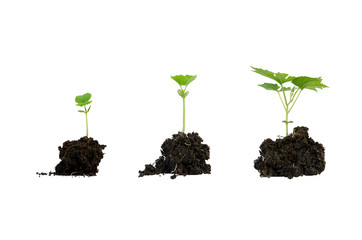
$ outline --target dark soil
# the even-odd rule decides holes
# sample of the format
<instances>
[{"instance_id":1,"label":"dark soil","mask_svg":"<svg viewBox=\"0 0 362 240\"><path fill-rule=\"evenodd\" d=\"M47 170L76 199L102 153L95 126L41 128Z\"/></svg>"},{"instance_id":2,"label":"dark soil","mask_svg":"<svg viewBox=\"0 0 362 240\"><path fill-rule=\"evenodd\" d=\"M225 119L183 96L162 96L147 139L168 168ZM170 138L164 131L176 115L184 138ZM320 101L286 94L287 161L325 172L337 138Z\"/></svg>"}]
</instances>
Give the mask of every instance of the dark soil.
<instances>
[{"instance_id":1,"label":"dark soil","mask_svg":"<svg viewBox=\"0 0 362 240\"><path fill-rule=\"evenodd\" d=\"M170 177L173 179L178 175L186 175L211 174L211 166L205 162L210 158L210 149L208 145L202 144L203 140L198 134L193 132L187 134L179 132L178 134L174 134L173 137L165 140L161 147L161 156L156 160L154 164L149 164L145 165L145 170L139 172L139 177L150 175L163 174L167 173L174 174Z\"/></svg>"},{"instance_id":2,"label":"dark soil","mask_svg":"<svg viewBox=\"0 0 362 240\"><path fill-rule=\"evenodd\" d=\"M49 173L43 172L36 172L36 173L39 177L44 176L50 176L55 175L55 172L47 172Z\"/></svg>"},{"instance_id":3,"label":"dark soil","mask_svg":"<svg viewBox=\"0 0 362 240\"><path fill-rule=\"evenodd\" d=\"M62 160L55 168L55 175L74 176L96 176L98 170L98 166L104 154L102 150L107 146L105 145L100 145L97 141L87 137L83 137L78 140L74 141L67 141L63 143L63 147L58 147L60 152L58 157Z\"/></svg>"},{"instance_id":4,"label":"dark soil","mask_svg":"<svg viewBox=\"0 0 362 240\"><path fill-rule=\"evenodd\" d=\"M315 141L308 136L308 127L295 127L293 133L283 138L278 139L275 141L268 139L264 140L260 147L260 156L254 162L254 166L260 173L261 177L281 176L290 178L306 175L317 175L324 171L326 162L325 161L325 154L323 145Z\"/></svg>"}]
</instances>

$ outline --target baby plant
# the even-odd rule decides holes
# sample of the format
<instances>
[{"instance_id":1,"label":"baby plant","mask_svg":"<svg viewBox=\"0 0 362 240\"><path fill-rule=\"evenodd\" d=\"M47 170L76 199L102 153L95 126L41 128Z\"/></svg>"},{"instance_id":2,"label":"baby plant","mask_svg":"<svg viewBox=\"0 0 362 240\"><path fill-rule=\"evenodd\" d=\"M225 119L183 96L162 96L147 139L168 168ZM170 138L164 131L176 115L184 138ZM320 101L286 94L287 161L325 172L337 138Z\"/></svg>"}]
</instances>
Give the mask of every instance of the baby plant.
<instances>
[{"instance_id":1,"label":"baby plant","mask_svg":"<svg viewBox=\"0 0 362 240\"><path fill-rule=\"evenodd\" d=\"M84 110L78 110L78 112L82 112L85 113L86 119L86 135L88 138L88 121L87 114L89 111L91 107L90 105L88 108L88 110L86 106L90 104L93 101L89 100L91 99L91 94L89 93L85 93L85 94L77 96L76 95L75 102L77 103L76 106L78 106L83 107L84 105Z\"/></svg>"},{"instance_id":2,"label":"baby plant","mask_svg":"<svg viewBox=\"0 0 362 240\"><path fill-rule=\"evenodd\" d=\"M286 113L286 119L283 121L286 125L286 137L288 134L288 124L294 121L289 121L288 116L290 112L293 108L301 93L305 89L313 90L317 92L317 88L322 89L328 87L321 83L322 79L321 77L315 78L304 76L297 77L291 76L287 74L278 72L279 73L274 73L270 71L259 68L252 67L254 72L274 80L278 84L270 83L265 83L258 85L268 90L277 91L280 100L281 100L283 107ZM292 87L286 87L285 84L289 82L292 83ZM288 93L289 91L289 97Z\"/></svg>"},{"instance_id":3,"label":"baby plant","mask_svg":"<svg viewBox=\"0 0 362 240\"><path fill-rule=\"evenodd\" d=\"M175 76L171 76L171 78L177 82L179 84L180 88L179 90L178 88L178 94L182 97L183 101L183 126L182 131L184 134L185 128L185 99L186 97L189 93L186 89L188 85L189 84L194 80L196 79L197 75L194 76L190 75L177 75Z\"/></svg>"}]
</instances>

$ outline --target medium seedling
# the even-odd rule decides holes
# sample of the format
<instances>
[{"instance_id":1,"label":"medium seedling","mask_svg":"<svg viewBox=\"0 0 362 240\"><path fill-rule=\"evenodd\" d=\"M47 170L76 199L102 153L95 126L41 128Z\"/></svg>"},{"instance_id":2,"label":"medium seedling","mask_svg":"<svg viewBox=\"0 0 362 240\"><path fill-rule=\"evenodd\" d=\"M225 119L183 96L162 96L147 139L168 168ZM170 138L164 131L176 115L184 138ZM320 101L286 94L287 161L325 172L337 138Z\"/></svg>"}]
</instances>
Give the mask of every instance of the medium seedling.
<instances>
[{"instance_id":1,"label":"medium seedling","mask_svg":"<svg viewBox=\"0 0 362 240\"><path fill-rule=\"evenodd\" d=\"M286 113L286 119L283 121L286 125L286 137L288 134L288 124L294 121L289 121L288 116L290 112L293 108L301 93L305 89L313 90L317 92L317 88L322 89L328 87L321 83L322 79L321 77L315 78L304 76L297 77L291 76L287 74L278 72L279 73L275 73L270 71L252 67L254 72L269 78L277 82L277 84L269 83L265 83L258 85L268 90L276 91L283 105L283 107ZM284 84L290 82L295 86L289 87L285 87ZM289 97L287 97L287 92L290 92Z\"/></svg>"},{"instance_id":2,"label":"medium seedling","mask_svg":"<svg viewBox=\"0 0 362 240\"><path fill-rule=\"evenodd\" d=\"M88 110L86 106L90 104L93 101L89 100L91 99L91 94L89 93L85 93L85 94L77 96L76 95L75 102L77 103L76 106L80 106L80 107L84 106L84 110L78 110L78 112L82 112L85 113L86 119L86 137L88 137L88 121L87 114L91 108L91 106L88 107Z\"/></svg>"},{"instance_id":3,"label":"medium seedling","mask_svg":"<svg viewBox=\"0 0 362 240\"><path fill-rule=\"evenodd\" d=\"M194 76L190 75L178 75L174 76L171 76L171 78L177 82L179 84L180 88L179 90L178 88L178 94L182 97L183 101L183 126L182 131L184 134L185 128L185 99L186 97L189 93L189 91L186 91L187 86L194 80L196 79L197 75Z\"/></svg>"}]
</instances>

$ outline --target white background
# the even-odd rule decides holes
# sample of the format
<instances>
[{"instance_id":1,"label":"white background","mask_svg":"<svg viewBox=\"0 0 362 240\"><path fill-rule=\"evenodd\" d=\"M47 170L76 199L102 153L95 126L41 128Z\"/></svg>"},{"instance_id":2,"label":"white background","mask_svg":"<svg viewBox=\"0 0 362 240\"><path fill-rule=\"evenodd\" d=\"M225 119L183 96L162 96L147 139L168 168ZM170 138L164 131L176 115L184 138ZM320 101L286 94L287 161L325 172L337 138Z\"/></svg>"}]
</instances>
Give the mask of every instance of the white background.
<instances>
[{"instance_id":1,"label":"white background","mask_svg":"<svg viewBox=\"0 0 362 240\"><path fill-rule=\"evenodd\" d=\"M361 239L361 168L361 73L362 37L359 1L257 1L198 1L194 0L170 1L85 1L73 0L51 1L2 1L0 5L0 140L1 160L0 239L277 239ZM276 94L256 86L269 80L252 72L250 66L283 72L298 76L323 77L323 82L330 87L317 93L304 90L290 115L292 126L309 126L311 138L326 146L326 170L319 176L294 178L260 178L252 163L258 156L259 146L265 138L274 138L284 134L284 111ZM186 100L186 132L197 131L211 148L212 175L180 177L173 181L167 176L138 177L138 171L159 157L161 143L182 128L182 100L177 93L178 86L169 76L177 74L198 74L197 78L188 88L190 93ZM58 161L58 147L66 140L76 140L85 135L85 119L75 106L74 97L87 92L93 93L89 122L90 136L107 146L97 177L86 178L56 177L37 177L36 171L53 171Z\"/></svg>"}]
</instances>

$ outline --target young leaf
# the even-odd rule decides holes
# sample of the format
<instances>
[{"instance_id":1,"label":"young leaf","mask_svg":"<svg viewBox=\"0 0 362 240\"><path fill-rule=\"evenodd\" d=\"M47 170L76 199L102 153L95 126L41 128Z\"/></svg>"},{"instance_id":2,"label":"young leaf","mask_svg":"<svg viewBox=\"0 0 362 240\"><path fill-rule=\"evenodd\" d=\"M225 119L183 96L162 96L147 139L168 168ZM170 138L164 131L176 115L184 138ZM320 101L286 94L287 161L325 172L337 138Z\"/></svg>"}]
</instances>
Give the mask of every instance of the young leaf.
<instances>
[{"instance_id":1,"label":"young leaf","mask_svg":"<svg viewBox=\"0 0 362 240\"><path fill-rule=\"evenodd\" d=\"M285 91L289 91L292 89L289 87L284 87L280 89L279 92Z\"/></svg>"},{"instance_id":2,"label":"young leaf","mask_svg":"<svg viewBox=\"0 0 362 240\"><path fill-rule=\"evenodd\" d=\"M280 80L281 83L284 83L289 82L295 79L297 77L292 76L288 76L288 74L278 72L278 73L275 74L275 77Z\"/></svg>"},{"instance_id":3,"label":"young leaf","mask_svg":"<svg viewBox=\"0 0 362 240\"><path fill-rule=\"evenodd\" d=\"M171 78L177 82L180 86L186 86L196 79L197 75L178 75L174 76L171 76Z\"/></svg>"},{"instance_id":4,"label":"young leaf","mask_svg":"<svg viewBox=\"0 0 362 240\"><path fill-rule=\"evenodd\" d=\"M295 123L292 121L284 121L286 120L282 121L282 122L287 123Z\"/></svg>"},{"instance_id":5,"label":"young leaf","mask_svg":"<svg viewBox=\"0 0 362 240\"><path fill-rule=\"evenodd\" d=\"M280 80L281 83L287 82L287 80L288 74L278 72L278 73L275 74L275 77Z\"/></svg>"},{"instance_id":6,"label":"young leaf","mask_svg":"<svg viewBox=\"0 0 362 240\"><path fill-rule=\"evenodd\" d=\"M295 85L291 90L291 94L294 94L295 88L296 90Z\"/></svg>"},{"instance_id":7,"label":"young leaf","mask_svg":"<svg viewBox=\"0 0 362 240\"><path fill-rule=\"evenodd\" d=\"M279 87L277 84L266 83L262 83L264 84L257 85L264 88L267 90L269 90L278 91Z\"/></svg>"},{"instance_id":8,"label":"young leaf","mask_svg":"<svg viewBox=\"0 0 362 240\"><path fill-rule=\"evenodd\" d=\"M82 110L78 110L78 112L85 112Z\"/></svg>"},{"instance_id":9,"label":"young leaf","mask_svg":"<svg viewBox=\"0 0 362 240\"><path fill-rule=\"evenodd\" d=\"M295 85L291 90L290 95L290 100L291 100L294 94L296 87L295 89Z\"/></svg>"},{"instance_id":10,"label":"young leaf","mask_svg":"<svg viewBox=\"0 0 362 240\"><path fill-rule=\"evenodd\" d=\"M77 96L76 95L75 101L77 104L77 106L82 106L90 104L93 101L90 101L91 95L90 93L85 93L85 94Z\"/></svg>"},{"instance_id":11,"label":"young leaf","mask_svg":"<svg viewBox=\"0 0 362 240\"><path fill-rule=\"evenodd\" d=\"M180 96L183 97L183 91L181 89L177 89L179 90L177 91Z\"/></svg>"}]
</instances>

